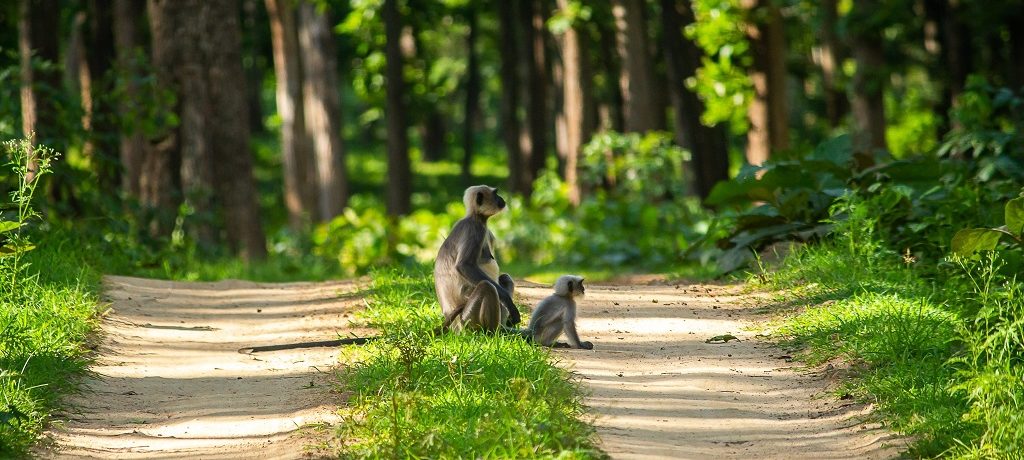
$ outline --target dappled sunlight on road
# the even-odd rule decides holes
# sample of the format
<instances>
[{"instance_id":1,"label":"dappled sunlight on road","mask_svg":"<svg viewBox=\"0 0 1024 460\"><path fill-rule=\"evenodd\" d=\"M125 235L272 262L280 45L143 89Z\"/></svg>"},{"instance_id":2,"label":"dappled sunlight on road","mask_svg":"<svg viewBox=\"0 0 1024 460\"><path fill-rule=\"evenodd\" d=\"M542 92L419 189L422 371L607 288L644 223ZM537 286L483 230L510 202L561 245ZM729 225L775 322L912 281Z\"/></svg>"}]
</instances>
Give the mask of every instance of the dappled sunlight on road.
<instances>
[{"instance_id":1,"label":"dappled sunlight on road","mask_svg":"<svg viewBox=\"0 0 1024 460\"><path fill-rule=\"evenodd\" d=\"M869 459L894 457L906 443L867 419L871 408L838 399L827 390L828 381L818 374L798 368L785 352L756 337L757 320L763 320L753 295L742 295L736 287L707 285L661 285L649 286L588 286L587 297L580 301L578 329L582 339L592 341L596 349L559 351L566 365L580 377L590 395L586 401L594 416L602 446L613 458L798 458ZM550 293L550 288L532 285L517 290L531 305ZM740 339L708 344L707 339L728 334Z\"/></svg>"},{"instance_id":2,"label":"dappled sunlight on road","mask_svg":"<svg viewBox=\"0 0 1024 460\"><path fill-rule=\"evenodd\" d=\"M363 306L356 282L264 284L239 281L208 283L181 283L121 277L107 277L105 296L111 303L111 311L104 320L98 359L91 369L94 376L85 382L83 392L69 400L69 412L56 416L61 425L51 433L58 447L45 455L73 458L302 458L305 444L312 442L302 436L302 428L338 419L334 411L341 401L331 397L329 371L337 361L337 348L327 348L283 351L254 355L236 353L241 347L328 339L359 330L345 327L355 308Z\"/></svg>"}]
</instances>

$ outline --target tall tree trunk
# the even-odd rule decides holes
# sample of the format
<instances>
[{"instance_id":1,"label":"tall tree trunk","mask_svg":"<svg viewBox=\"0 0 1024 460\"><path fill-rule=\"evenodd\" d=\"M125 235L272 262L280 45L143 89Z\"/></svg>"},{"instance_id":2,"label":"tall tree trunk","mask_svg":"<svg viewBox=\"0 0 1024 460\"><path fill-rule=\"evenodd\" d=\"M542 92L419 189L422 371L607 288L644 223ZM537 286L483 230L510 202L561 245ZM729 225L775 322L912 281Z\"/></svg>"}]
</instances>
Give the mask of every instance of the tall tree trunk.
<instances>
[{"instance_id":1,"label":"tall tree trunk","mask_svg":"<svg viewBox=\"0 0 1024 460\"><path fill-rule=\"evenodd\" d=\"M402 29L402 21L397 0L384 0L383 9L383 19L385 24L386 44L386 94L387 148L388 165L387 206L388 213L393 216L408 214L411 210L411 170L408 149L408 136L406 119L405 88L403 73L404 62L401 45Z\"/></svg>"},{"instance_id":2,"label":"tall tree trunk","mask_svg":"<svg viewBox=\"0 0 1024 460\"><path fill-rule=\"evenodd\" d=\"M831 127L838 127L849 108L845 92L839 82L842 75L842 64L846 57L846 53L836 31L838 26L838 0L822 0L820 9L821 13L821 28L819 32L820 45L816 50L822 75L826 115Z\"/></svg>"},{"instance_id":3,"label":"tall tree trunk","mask_svg":"<svg viewBox=\"0 0 1024 460\"><path fill-rule=\"evenodd\" d=\"M600 129L610 129L621 133L625 130L624 109L624 100L619 81L621 75L622 64L617 53L616 30L613 24L605 24L605 21L598 21L597 26L599 30L599 40L598 47L602 64L601 72L606 76L607 81L612 82L605 85L608 93L598 107Z\"/></svg>"},{"instance_id":4,"label":"tall tree trunk","mask_svg":"<svg viewBox=\"0 0 1024 460\"><path fill-rule=\"evenodd\" d=\"M640 132L659 129L664 126L664 110L656 95L656 85L647 33L645 5L644 0L615 0L612 7L616 25L617 48L622 61L622 67L619 80L622 93L625 130L631 132Z\"/></svg>"},{"instance_id":5,"label":"tall tree trunk","mask_svg":"<svg viewBox=\"0 0 1024 460\"><path fill-rule=\"evenodd\" d=\"M263 78L266 70L260 59L252 59L246 67L246 77L247 99L250 110L248 120L250 131L254 134L261 134L267 131L264 121L264 115L262 97ZM251 56L261 55L263 51L262 47L263 43L254 39L265 37L261 30L264 26L259 14L262 2L258 0L241 0L242 16L243 38L249 37L248 40L243 39L243 54Z\"/></svg>"},{"instance_id":6,"label":"tall tree trunk","mask_svg":"<svg viewBox=\"0 0 1024 460\"><path fill-rule=\"evenodd\" d=\"M293 0L265 0L270 23L275 73L277 111L282 120L281 135L282 161L284 172L284 201L289 214L290 227L300 230L306 226L318 208L315 165L311 141L308 135L303 104L301 52L298 41L295 4Z\"/></svg>"},{"instance_id":7,"label":"tall tree trunk","mask_svg":"<svg viewBox=\"0 0 1024 460\"><path fill-rule=\"evenodd\" d=\"M753 58L753 64L750 75L754 88L754 99L751 103L748 112L751 125L746 154L748 163L755 165L761 165L768 159L772 150L785 149L789 147L788 117L788 103L786 87L786 47L782 19L778 6L767 0L744 0L744 6L748 11L749 21L748 30Z\"/></svg>"},{"instance_id":8,"label":"tall tree trunk","mask_svg":"<svg viewBox=\"0 0 1024 460\"><path fill-rule=\"evenodd\" d=\"M134 120L136 108L142 105L140 89L137 83L143 72L140 60L144 53L141 25L145 12L145 3L138 0L114 0L113 24L118 72L126 83L123 87L123 94L118 107L119 116L124 120ZM119 155L123 171L121 188L129 197L140 198L141 193L140 182L142 175L142 163L147 154L148 143L140 129L134 127L130 130L123 133L120 140Z\"/></svg>"},{"instance_id":9,"label":"tall tree trunk","mask_svg":"<svg viewBox=\"0 0 1024 460\"><path fill-rule=\"evenodd\" d=\"M509 174L509 188L518 193L526 193L520 189L522 169L521 163L522 153L519 141L519 135L521 128L518 116L520 84L518 68L519 59L518 52L516 26L516 13L513 1L501 1L497 2L498 9L500 54L501 103L500 114L502 137L506 149Z\"/></svg>"},{"instance_id":10,"label":"tall tree trunk","mask_svg":"<svg viewBox=\"0 0 1024 460\"><path fill-rule=\"evenodd\" d=\"M33 60L46 61L56 64L59 58L58 37L59 24L58 5L57 0L20 0L19 29L20 76L21 84L20 92L22 116L22 133L27 137L35 135L35 142L58 148L55 144L59 134L57 115L58 111L58 93L61 87L61 76L56 65L44 66L33 66ZM35 164L31 163L26 180L33 181L35 174Z\"/></svg>"},{"instance_id":11,"label":"tall tree trunk","mask_svg":"<svg viewBox=\"0 0 1024 460\"><path fill-rule=\"evenodd\" d=\"M88 5L89 14L85 32L86 56L90 83L89 87L91 104L89 114L88 139L84 149L93 162L99 185L103 190L116 190L121 181L121 168L118 157L119 134L115 116L116 111L112 97L114 81L111 74L116 56L115 52L113 28L113 0L89 0Z\"/></svg>"},{"instance_id":12,"label":"tall tree trunk","mask_svg":"<svg viewBox=\"0 0 1024 460\"><path fill-rule=\"evenodd\" d=\"M342 213L347 202L347 177L344 148L341 137L341 109L334 39L326 14L318 13L315 4L307 1L299 4L299 39L302 55L303 73L303 103L306 124L313 142L316 162L317 186L319 193L319 221L327 221Z\"/></svg>"},{"instance_id":13,"label":"tall tree trunk","mask_svg":"<svg viewBox=\"0 0 1024 460\"><path fill-rule=\"evenodd\" d=\"M561 38L563 71L563 108L565 123L565 180L568 187L568 199L575 207L581 203L581 193L578 178L578 163L584 141L590 137L595 124L593 118L592 74L587 56L586 35L579 30L579 23L565 30ZM569 0L558 0L559 9L569 9Z\"/></svg>"},{"instance_id":14,"label":"tall tree trunk","mask_svg":"<svg viewBox=\"0 0 1024 460\"><path fill-rule=\"evenodd\" d=\"M520 16L523 29L523 49L527 51L522 60L525 67L527 84L525 125L526 129L525 135L521 135L521 146L524 170L520 177L519 189L527 196L531 195L533 183L546 163L548 132L551 128L548 123L547 89L547 62L545 36L546 30L543 0L531 0L520 3L522 9Z\"/></svg>"},{"instance_id":15,"label":"tall tree trunk","mask_svg":"<svg viewBox=\"0 0 1024 460\"><path fill-rule=\"evenodd\" d=\"M886 72L882 38L877 30L867 30L862 27L852 33L852 49L857 68L852 80L852 95L851 105L853 117L853 142L855 152L859 154L858 165L864 167L871 155L865 155L876 149L888 149L885 137L886 125L883 96L885 81L888 76ZM854 3L854 11L850 13L854 18L866 16L877 10L878 4L873 0L859 0Z\"/></svg>"},{"instance_id":16,"label":"tall tree trunk","mask_svg":"<svg viewBox=\"0 0 1024 460\"><path fill-rule=\"evenodd\" d=\"M729 162L724 126L709 127L702 124L700 118L705 109L703 103L692 90L686 87L685 81L695 75L701 61L701 50L690 40L682 36L682 32L685 27L695 22L694 14L686 1L672 0L660 0L662 9L662 23L670 94L675 113L674 129L676 143L691 151L695 183L694 189L700 198L706 198L715 184L728 179Z\"/></svg>"},{"instance_id":17,"label":"tall tree trunk","mask_svg":"<svg viewBox=\"0 0 1024 460\"><path fill-rule=\"evenodd\" d=\"M479 58L475 48L479 31L476 7L470 4L467 11L469 27L469 32L466 43L468 56L467 79L465 94L465 102L462 145L463 149L462 168L462 181L468 184L472 179L471 168L474 150L475 128L474 122L478 116L480 88Z\"/></svg>"},{"instance_id":18,"label":"tall tree trunk","mask_svg":"<svg viewBox=\"0 0 1024 460\"><path fill-rule=\"evenodd\" d=\"M964 13L958 0L925 0L923 4L925 19L924 31L925 39L925 49L932 55L931 76L940 82L942 97L935 109L941 115L944 122L938 133L940 141L949 129L954 128L953 121L949 116L950 109L954 106L964 91L966 80L971 68L971 48L970 44L971 34L962 17ZM1009 27L1012 38L1014 27ZM1011 55L1014 48L1011 43Z\"/></svg>"},{"instance_id":19,"label":"tall tree trunk","mask_svg":"<svg viewBox=\"0 0 1024 460\"><path fill-rule=\"evenodd\" d=\"M184 197L196 211L195 236L201 242L216 243L223 232L229 245L245 260L260 259L266 256L265 239L259 217L255 185L252 174L252 158L246 114L248 110L244 85L238 3L232 0L149 0L149 11L154 46L153 57L158 79L177 95L179 124L166 140L160 142L158 150L170 157L178 152L181 162L180 179ZM209 43L217 43L215 47L205 46Z\"/></svg>"},{"instance_id":20,"label":"tall tree trunk","mask_svg":"<svg viewBox=\"0 0 1024 460\"><path fill-rule=\"evenodd\" d=\"M1009 82L1013 90L1020 91L1024 85L1024 8L1017 11L1008 18L1008 22L1010 53L1010 69Z\"/></svg>"}]
</instances>

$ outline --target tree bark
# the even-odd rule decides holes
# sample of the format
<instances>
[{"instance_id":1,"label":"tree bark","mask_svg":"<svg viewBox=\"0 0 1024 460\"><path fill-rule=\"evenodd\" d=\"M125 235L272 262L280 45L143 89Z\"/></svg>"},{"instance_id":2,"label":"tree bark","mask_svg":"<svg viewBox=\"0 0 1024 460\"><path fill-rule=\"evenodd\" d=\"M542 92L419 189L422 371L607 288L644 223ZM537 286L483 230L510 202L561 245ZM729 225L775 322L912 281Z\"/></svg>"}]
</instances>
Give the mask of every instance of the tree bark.
<instances>
[{"instance_id":1,"label":"tree bark","mask_svg":"<svg viewBox=\"0 0 1024 460\"><path fill-rule=\"evenodd\" d=\"M524 171L520 176L519 190L527 197L532 193L533 183L546 163L548 132L551 128L548 123L547 91L548 93L547 62L545 36L546 30L543 0L522 1L521 21L524 32L523 49L527 51L523 57L523 63L525 64L527 85L525 122L526 126L525 136L521 136L521 146Z\"/></svg>"},{"instance_id":2,"label":"tree bark","mask_svg":"<svg viewBox=\"0 0 1024 460\"><path fill-rule=\"evenodd\" d=\"M307 128L313 141L317 176L317 188L319 192L319 205L318 220L327 221L342 213L347 202L347 171L345 165L345 153L341 135L341 109L334 40L326 13L317 13L315 4L307 1L299 4L299 41L302 54L303 73L303 104Z\"/></svg>"},{"instance_id":3,"label":"tree bark","mask_svg":"<svg viewBox=\"0 0 1024 460\"><path fill-rule=\"evenodd\" d=\"M614 0L613 9L616 26L617 49L622 61L622 67L619 79L623 100L625 131L638 132L660 129L664 126L664 111L656 96L656 85L647 33L645 6L644 0Z\"/></svg>"},{"instance_id":4,"label":"tree bark","mask_svg":"<svg viewBox=\"0 0 1024 460\"><path fill-rule=\"evenodd\" d=\"M586 35L579 30L579 25L575 24L564 32L561 38L563 71L563 108L565 127L565 180L568 187L568 198L571 204L578 206L582 199L578 178L578 163L584 141L590 137L595 124L593 118L592 74L586 52ZM557 0L560 9L569 9L569 0Z\"/></svg>"},{"instance_id":5,"label":"tree bark","mask_svg":"<svg viewBox=\"0 0 1024 460\"><path fill-rule=\"evenodd\" d=\"M468 56L467 75L462 143L463 153L461 170L463 182L468 185L472 179L471 167L474 150L474 143L476 128L474 123L478 117L480 86L479 58L475 48L479 32L476 7L470 4L467 12L469 27L469 32L466 43Z\"/></svg>"},{"instance_id":6,"label":"tree bark","mask_svg":"<svg viewBox=\"0 0 1024 460\"><path fill-rule=\"evenodd\" d=\"M34 66L33 60L47 61L56 64L59 58L58 35L59 25L58 4L57 0L20 0L19 27L20 80L21 84L20 92L22 116L22 132L25 137L35 135L34 142L57 148L56 141L59 135L58 120L58 93L61 87L61 76L57 66ZM32 182L36 174L34 162L29 165L27 180Z\"/></svg>"},{"instance_id":7,"label":"tree bark","mask_svg":"<svg viewBox=\"0 0 1024 460\"><path fill-rule=\"evenodd\" d=\"M685 81L695 76L701 61L701 50L690 40L681 35L685 27L695 22L694 14L686 1L670 0L661 0L662 24L670 95L675 114L674 131L676 142L691 152L694 172L694 191L702 198L706 198L715 184L728 179L729 163L724 126L709 127L702 124L700 118L705 109L703 103L693 91L686 87Z\"/></svg>"},{"instance_id":8,"label":"tree bark","mask_svg":"<svg viewBox=\"0 0 1024 460\"><path fill-rule=\"evenodd\" d=\"M852 49L857 68L852 80L852 93L851 108L854 121L853 126L853 142L854 150L859 156L859 167L868 166L864 161L870 157L869 153L877 149L886 150L887 146L885 137L886 125L883 94L885 81L887 77L882 39L878 31L861 28L854 31L852 37ZM878 4L873 0L858 0L854 5L853 17L865 17L877 9Z\"/></svg>"},{"instance_id":9,"label":"tree bark","mask_svg":"<svg viewBox=\"0 0 1024 460\"><path fill-rule=\"evenodd\" d=\"M744 0L744 6L748 11L749 23L747 28L753 56L753 65L750 71L750 75L754 88L754 98L749 107L748 114L751 123L746 154L748 164L761 165L768 159L772 150L785 149L789 147L788 115L788 103L786 87L786 47L782 19L779 8L768 0Z\"/></svg>"},{"instance_id":10,"label":"tree bark","mask_svg":"<svg viewBox=\"0 0 1024 460\"><path fill-rule=\"evenodd\" d=\"M518 193L525 192L520 189L522 169L521 163L522 153L519 141L519 135L521 128L518 116L520 84L518 68L519 59L518 52L516 26L516 13L513 2L506 1L497 2L498 9L500 54L501 103L500 115L502 134L502 139L505 144L509 174L509 188Z\"/></svg>"},{"instance_id":11,"label":"tree bark","mask_svg":"<svg viewBox=\"0 0 1024 460\"><path fill-rule=\"evenodd\" d=\"M115 0L113 7L113 23L117 71L127 83L123 87L123 95L119 103L118 112L122 120L133 120L137 109L142 103L139 86L136 82L142 75L139 59L144 53L140 18L145 15L145 2L140 0ZM123 172L121 188L129 197L140 198L141 193L140 182L142 174L142 163L147 154L148 144L141 130L134 128L122 133L120 141L119 154Z\"/></svg>"},{"instance_id":12,"label":"tree bark","mask_svg":"<svg viewBox=\"0 0 1024 460\"><path fill-rule=\"evenodd\" d=\"M121 181L121 167L118 157L119 134L115 116L116 110L113 99L110 95L114 91L111 72L116 58L113 29L113 7L112 0L88 0L88 19L85 32L86 56L89 76L90 108L88 115L88 137L84 150L93 162L99 185L103 190L116 191Z\"/></svg>"},{"instance_id":13,"label":"tree bark","mask_svg":"<svg viewBox=\"0 0 1024 460\"><path fill-rule=\"evenodd\" d=\"M387 208L389 215L396 216L408 214L411 210L411 170L408 149L408 137L406 117L405 86L403 72L404 62L401 45L402 29L402 20L397 0L384 0L383 9L383 19L385 24L386 44L386 104L388 172L387 197Z\"/></svg>"},{"instance_id":14,"label":"tree bark","mask_svg":"<svg viewBox=\"0 0 1024 460\"><path fill-rule=\"evenodd\" d=\"M289 223L292 228L298 230L306 226L318 209L316 172L312 144L307 131L303 101L301 52L298 41L295 4L293 0L265 0L269 18L275 70L277 111L282 121L281 134L282 161L284 172L284 201L289 214Z\"/></svg>"},{"instance_id":15,"label":"tree bark","mask_svg":"<svg viewBox=\"0 0 1024 460\"><path fill-rule=\"evenodd\" d=\"M230 247L245 260L260 259L266 256L265 239L260 220L254 181L247 118L247 106L241 55L241 38L238 5L234 0L150 0L149 9L154 48L153 59L159 81L177 95L179 124L157 147L163 157L181 156L180 178L183 195L197 213L192 229L198 241L210 244L220 241L223 232Z\"/></svg>"},{"instance_id":16,"label":"tree bark","mask_svg":"<svg viewBox=\"0 0 1024 460\"><path fill-rule=\"evenodd\" d=\"M816 50L822 75L826 115L830 126L834 128L839 126L849 107L845 92L840 83L842 75L842 64L846 57L846 53L836 31L838 26L838 0L822 0L820 9L821 13L821 28L819 32L820 45Z\"/></svg>"}]
</instances>

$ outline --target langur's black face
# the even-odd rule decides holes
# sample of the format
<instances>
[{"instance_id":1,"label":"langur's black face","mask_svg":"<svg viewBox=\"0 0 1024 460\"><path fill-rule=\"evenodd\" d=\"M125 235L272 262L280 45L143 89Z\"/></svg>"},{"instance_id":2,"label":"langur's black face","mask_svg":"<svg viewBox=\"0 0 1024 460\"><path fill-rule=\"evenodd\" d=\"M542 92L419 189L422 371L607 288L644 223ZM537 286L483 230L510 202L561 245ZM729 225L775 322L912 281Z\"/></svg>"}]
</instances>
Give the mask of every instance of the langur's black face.
<instances>
[{"instance_id":1,"label":"langur's black face","mask_svg":"<svg viewBox=\"0 0 1024 460\"><path fill-rule=\"evenodd\" d=\"M477 186L469 189L472 194L472 199L475 203L476 212L486 216L490 216L500 212L507 206L505 201L498 193L498 189L484 186Z\"/></svg>"},{"instance_id":2,"label":"langur's black face","mask_svg":"<svg viewBox=\"0 0 1024 460\"><path fill-rule=\"evenodd\" d=\"M505 200L498 194L498 190L494 188L493 193L495 202L498 209L501 210L505 208L506 204Z\"/></svg>"}]
</instances>

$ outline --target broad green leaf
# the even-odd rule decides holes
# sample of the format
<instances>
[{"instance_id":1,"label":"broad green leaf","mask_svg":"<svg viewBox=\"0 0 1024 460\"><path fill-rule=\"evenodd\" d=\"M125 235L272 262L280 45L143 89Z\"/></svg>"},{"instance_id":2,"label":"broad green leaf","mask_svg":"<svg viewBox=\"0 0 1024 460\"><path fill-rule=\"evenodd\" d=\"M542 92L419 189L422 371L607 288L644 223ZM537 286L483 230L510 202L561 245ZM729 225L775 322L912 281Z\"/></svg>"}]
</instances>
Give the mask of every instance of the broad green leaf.
<instances>
[{"instance_id":1,"label":"broad green leaf","mask_svg":"<svg viewBox=\"0 0 1024 460\"><path fill-rule=\"evenodd\" d=\"M1005 223L1009 232L1019 237L1024 235L1024 196L1008 201L1005 207Z\"/></svg>"},{"instance_id":2,"label":"broad green leaf","mask_svg":"<svg viewBox=\"0 0 1024 460\"><path fill-rule=\"evenodd\" d=\"M22 225L18 222L12 221L0 221L0 234L8 232L18 228Z\"/></svg>"},{"instance_id":3,"label":"broad green leaf","mask_svg":"<svg viewBox=\"0 0 1024 460\"><path fill-rule=\"evenodd\" d=\"M953 252L959 255L968 256L978 251L995 249L1002 233L993 229L979 228L973 229L964 229L957 232L954 236L951 243Z\"/></svg>"},{"instance_id":4,"label":"broad green leaf","mask_svg":"<svg viewBox=\"0 0 1024 460\"><path fill-rule=\"evenodd\" d=\"M16 246L9 244L0 247L0 258L16 254L27 252L33 250L36 246L30 243L25 243L21 245Z\"/></svg>"}]
</instances>

